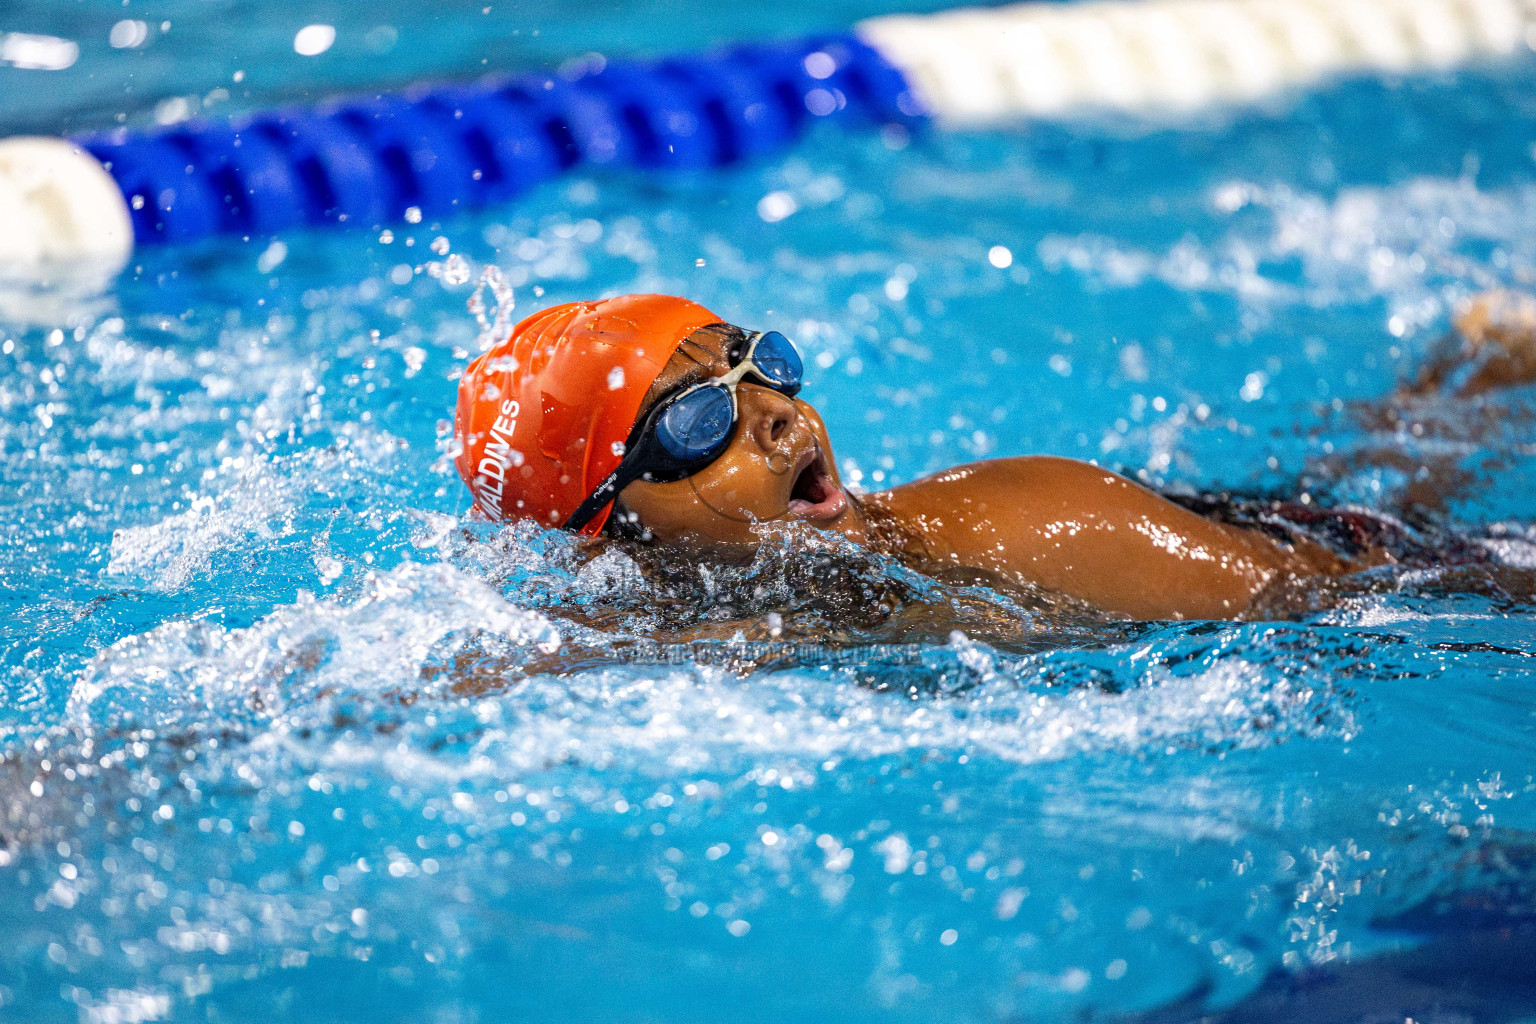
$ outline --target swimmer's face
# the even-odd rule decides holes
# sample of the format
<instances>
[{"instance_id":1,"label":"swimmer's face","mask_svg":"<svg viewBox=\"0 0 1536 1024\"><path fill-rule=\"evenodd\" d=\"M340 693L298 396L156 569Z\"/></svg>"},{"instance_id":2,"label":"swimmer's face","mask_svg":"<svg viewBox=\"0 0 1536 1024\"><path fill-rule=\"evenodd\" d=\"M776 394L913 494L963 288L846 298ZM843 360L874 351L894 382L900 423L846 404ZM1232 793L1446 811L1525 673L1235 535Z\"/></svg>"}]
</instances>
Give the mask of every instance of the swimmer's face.
<instances>
[{"instance_id":1,"label":"swimmer's face","mask_svg":"<svg viewBox=\"0 0 1536 1024\"><path fill-rule=\"evenodd\" d=\"M824 423L811 405L750 381L742 381L736 391L738 414L734 432L721 456L686 479L668 482L633 481L621 493L622 500L657 541L700 540L728 544L755 544L752 524L799 519L825 529L851 529L855 517L837 473ZM647 393L639 415L641 419L657 401L684 388L730 371L729 349L735 338L719 329L702 328L684 342Z\"/></svg>"}]
</instances>

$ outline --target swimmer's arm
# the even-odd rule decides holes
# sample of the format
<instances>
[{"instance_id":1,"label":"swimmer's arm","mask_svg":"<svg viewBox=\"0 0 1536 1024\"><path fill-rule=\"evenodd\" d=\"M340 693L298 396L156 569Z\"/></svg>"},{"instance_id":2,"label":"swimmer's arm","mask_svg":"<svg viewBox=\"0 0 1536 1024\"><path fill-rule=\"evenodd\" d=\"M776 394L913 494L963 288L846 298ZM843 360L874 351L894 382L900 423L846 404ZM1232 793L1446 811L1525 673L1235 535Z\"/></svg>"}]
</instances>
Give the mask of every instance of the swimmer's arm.
<instances>
[{"instance_id":1,"label":"swimmer's arm","mask_svg":"<svg viewBox=\"0 0 1536 1024\"><path fill-rule=\"evenodd\" d=\"M939 563L969 565L1002 573L1134 618L1231 618L1241 616L1268 582L1283 573L1305 571L1294 557L1263 535L1209 521L1118 475L1083 462L1051 457L1023 457L988 461L958 468L871 497L917 535L931 560Z\"/></svg>"}]
</instances>

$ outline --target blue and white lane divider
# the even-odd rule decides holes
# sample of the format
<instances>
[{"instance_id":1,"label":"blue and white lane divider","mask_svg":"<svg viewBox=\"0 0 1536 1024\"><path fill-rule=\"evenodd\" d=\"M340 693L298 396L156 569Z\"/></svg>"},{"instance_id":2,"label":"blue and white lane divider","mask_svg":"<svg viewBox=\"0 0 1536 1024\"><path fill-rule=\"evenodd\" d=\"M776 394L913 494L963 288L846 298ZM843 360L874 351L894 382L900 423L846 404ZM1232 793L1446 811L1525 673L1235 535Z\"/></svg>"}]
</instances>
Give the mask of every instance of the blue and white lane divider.
<instances>
[{"instance_id":1,"label":"blue and white lane divider","mask_svg":"<svg viewBox=\"0 0 1536 1024\"><path fill-rule=\"evenodd\" d=\"M575 79L535 76L333 103L313 110L279 110L225 123L188 123L150 132L123 131L76 140L111 172L129 203L135 236L140 243L185 241L217 234L263 235L302 225L348 223L366 226L418 218L434 219L506 200L579 164L591 168L690 169L716 167L786 147L818 116L876 124L922 114L902 75L856 38L844 37L739 47L713 54L649 63L611 61Z\"/></svg>"},{"instance_id":2,"label":"blue and white lane divider","mask_svg":"<svg viewBox=\"0 0 1536 1024\"><path fill-rule=\"evenodd\" d=\"M250 115L231 122L204 121L72 140L9 139L0 144L0 264L125 261L134 243L179 242L221 234L256 236L309 224L373 225L445 215L506 200L573 167L708 168L781 150L819 119L871 125L936 118L949 123L1004 121L1094 107L1134 111L1176 110L1246 100L1345 73L1443 68L1536 46L1536 0L1085 0L870 19L846 35L734 47L723 51L654 62L607 62L576 78L527 76Z\"/></svg>"}]
</instances>

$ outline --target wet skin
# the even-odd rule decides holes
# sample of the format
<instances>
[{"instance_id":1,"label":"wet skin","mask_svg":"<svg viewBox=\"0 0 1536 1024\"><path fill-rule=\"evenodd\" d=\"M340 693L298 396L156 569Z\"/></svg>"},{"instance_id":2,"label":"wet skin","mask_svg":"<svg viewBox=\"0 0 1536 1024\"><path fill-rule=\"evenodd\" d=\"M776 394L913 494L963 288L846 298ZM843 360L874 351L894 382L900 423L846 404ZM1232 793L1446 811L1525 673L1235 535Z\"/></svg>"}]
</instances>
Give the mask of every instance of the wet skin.
<instances>
[{"instance_id":1,"label":"wet skin","mask_svg":"<svg viewBox=\"0 0 1536 1024\"><path fill-rule=\"evenodd\" d=\"M623 502L659 542L744 556L757 545L754 523L802 519L927 568L964 565L1076 598L1102 609L1144 619L1240 618L1261 591L1282 577L1336 573L1346 568L1318 551L1293 551L1261 534L1207 520L1118 475L1084 462L1054 457L1004 458L966 465L883 492L854 496L842 487L824 422L810 405L753 383L738 386L738 426L722 456L685 480L662 483L634 481L621 494ZM728 341L707 327L685 341L648 393L640 415L673 390L729 372Z\"/></svg>"}]
</instances>

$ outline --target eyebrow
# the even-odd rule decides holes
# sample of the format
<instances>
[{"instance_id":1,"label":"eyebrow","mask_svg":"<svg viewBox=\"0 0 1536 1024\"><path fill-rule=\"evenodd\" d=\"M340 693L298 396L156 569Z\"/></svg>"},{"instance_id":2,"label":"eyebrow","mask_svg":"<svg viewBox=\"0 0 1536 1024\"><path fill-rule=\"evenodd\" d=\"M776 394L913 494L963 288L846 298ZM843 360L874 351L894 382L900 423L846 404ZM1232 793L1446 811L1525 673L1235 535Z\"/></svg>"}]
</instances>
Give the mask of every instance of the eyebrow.
<instances>
[{"instance_id":1,"label":"eyebrow","mask_svg":"<svg viewBox=\"0 0 1536 1024\"><path fill-rule=\"evenodd\" d=\"M718 332L710 331L721 343L721 350L712 349L698 341L691 335L681 340L676 351L683 356L692 364L651 401L643 404L637 418L637 422L645 417L656 405L679 392L708 379L714 375L712 370L715 363L722 360L729 361L729 347L726 343L726 339L719 336Z\"/></svg>"},{"instance_id":2,"label":"eyebrow","mask_svg":"<svg viewBox=\"0 0 1536 1024\"><path fill-rule=\"evenodd\" d=\"M676 392L682 389L704 381L712 377L710 364L696 363L686 371L657 399Z\"/></svg>"},{"instance_id":3,"label":"eyebrow","mask_svg":"<svg viewBox=\"0 0 1536 1024\"><path fill-rule=\"evenodd\" d=\"M702 364L701 360L686 349L690 347L704 353L710 363L723 358L728 358L728 350L724 349L717 351L711 349L695 339L690 335L679 344L677 351L696 363Z\"/></svg>"},{"instance_id":4,"label":"eyebrow","mask_svg":"<svg viewBox=\"0 0 1536 1024\"><path fill-rule=\"evenodd\" d=\"M708 379L712 376L710 363L700 361L692 353L682 352L693 363L652 400L643 404L637 416L637 422L650 412L655 406L678 392ZM684 351L681 345L678 351Z\"/></svg>"},{"instance_id":5,"label":"eyebrow","mask_svg":"<svg viewBox=\"0 0 1536 1024\"><path fill-rule=\"evenodd\" d=\"M714 350L695 340L691 336L680 342L677 352L694 364L687 369L669 391L676 390L678 386L688 385L702 381L713 375L713 369L716 363L729 358L727 352Z\"/></svg>"}]
</instances>

